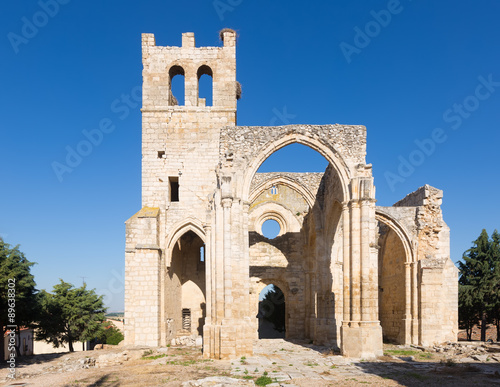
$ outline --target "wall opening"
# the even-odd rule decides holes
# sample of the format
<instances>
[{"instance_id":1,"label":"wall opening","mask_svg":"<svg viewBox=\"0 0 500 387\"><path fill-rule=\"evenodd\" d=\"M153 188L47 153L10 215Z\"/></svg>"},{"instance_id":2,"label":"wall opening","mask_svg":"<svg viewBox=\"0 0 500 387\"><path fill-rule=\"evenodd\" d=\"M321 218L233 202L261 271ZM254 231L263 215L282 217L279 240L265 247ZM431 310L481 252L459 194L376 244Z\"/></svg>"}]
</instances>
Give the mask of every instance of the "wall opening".
<instances>
[{"instance_id":1,"label":"wall opening","mask_svg":"<svg viewBox=\"0 0 500 387\"><path fill-rule=\"evenodd\" d=\"M262 235L269 239L273 239L277 237L279 234L281 230L281 228L279 224L276 220L272 219L267 219L267 220L263 222L261 229L262 229Z\"/></svg>"},{"instance_id":2,"label":"wall opening","mask_svg":"<svg viewBox=\"0 0 500 387\"><path fill-rule=\"evenodd\" d=\"M201 246L200 249L200 262L205 262L205 246Z\"/></svg>"},{"instance_id":3,"label":"wall opening","mask_svg":"<svg viewBox=\"0 0 500 387\"><path fill-rule=\"evenodd\" d=\"M184 69L180 66L176 65L171 67L169 71L170 85L169 105L172 106L185 106L185 76Z\"/></svg>"},{"instance_id":4,"label":"wall opening","mask_svg":"<svg viewBox=\"0 0 500 387\"><path fill-rule=\"evenodd\" d=\"M259 173L268 172L324 172L326 169L329 163L320 153L305 145L294 143L284 147L271 154L260 166L257 172Z\"/></svg>"},{"instance_id":5,"label":"wall opening","mask_svg":"<svg viewBox=\"0 0 500 387\"><path fill-rule=\"evenodd\" d=\"M205 262L200 262L200 256L202 247L204 251L204 242L197 234L192 231L187 231L177 240L172 249L172 259L165 278L165 317L171 321L167 335L168 339L181 335L203 335L203 327L206 315L206 283L205 272L206 274Z\"/></svg>"},{"instance_id":6,"label":"wall opening","mask_svg":"<svg viewBox=\"0 0 500 387\"><path fill-rule=\"evenodd\" d=\"M169 177L170 198L170 202L179 202L179 178L177 177Z\"/></svg>"},{"instance_id":7,"label":"wall opening","mask_svg":"<svg viewBox=\"0 0 500 387\"><path fill-rule=\"evenodd\" d=\"M281 317L286 323L286 338L310 339L319 344L337 346L342 318L342 308L335 307L342 304L342 284L343 274L341 265L343 254L342 205L344 198L343 179L335 167L324 155L331 151L319 145L315 148L298 143L293 143L280 148L283 140L278 140L264 147L268 152L255 173L249 186L251 203L249 208L250 280L254 282L275 280L290 290L288 312ZM260 302L258 316L258 337L264 338L279 334L284 338L284 332L268 332L269 321L263 318L271 304ZM274 235L268 233L262 219L269 220L274 219L282 228L280 232L274 223ZM270 216L272 208L284 218ZM264 240L263 235L269 238L281 235L273 240ZM310 281L311 276L316 276L321 281Z\"/></svg>"},{"instance_id":8,"label":"wall opening","mask_svg":"<svg viewBox=\"0 0 500 387\"><path fill-rule=\"evenodd\" d=\"M259 339L285 338L286 331L285 296L281 289L275 285L270 284L262 290L259 296L259 311L257 317L259 321L258 333Z\"/></svg>"},{"instance_id":9,"label":"wall opening","mask_svg":"<svg viewBox=\"0 0 500 387\"><path fill-rule=\"evenodd\" d=\"M405 292L405 269L406 253L402 242L398 235L389 227L379 221L379 254L378 258L379 278L379 317L382 328L384 342L399 344L404 344L405 340L405 326L404 322L406 301Z\"/></svg>"},{"instance_id":10,"label":"wall opening","mask_svg":"<svg viewBox=\"0 0 500 387\"><path fill-rule=\"evenodd\" d=\"M182 329L186 331L191 331L191 310L187 308L183 308L185 309L182 309Z\"/></svg>"},{"instance_id":11,"label":"wall opening","mask_svg":"<svg viewBox=\"0 0 500 387\"><path fill-rule=\"evenodd\" d=\"M213 73L211 68L206 65L202 65L198 70L197 76L198 78L198 106L213 106Z\"/></svg>"}]
</instances>

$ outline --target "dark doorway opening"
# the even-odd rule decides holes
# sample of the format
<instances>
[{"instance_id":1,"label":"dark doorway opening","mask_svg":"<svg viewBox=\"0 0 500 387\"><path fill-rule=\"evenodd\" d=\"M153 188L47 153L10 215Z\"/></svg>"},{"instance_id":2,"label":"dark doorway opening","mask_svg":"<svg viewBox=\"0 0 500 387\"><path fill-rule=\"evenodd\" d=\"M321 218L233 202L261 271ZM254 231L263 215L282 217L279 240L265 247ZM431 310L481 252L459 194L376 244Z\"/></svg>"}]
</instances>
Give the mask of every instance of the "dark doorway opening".
<instances>
[{"instance_id":1,"label":"dark doorway opening","mask_svg":"<svg viewBox=\"0 0 500 387\"><path fill-rule=\"evenodd\" d=\"M259 339L285 338L285 327L286 323L285 304L285 297L281 289L272 284L265 287L259 295L259 311L257 317L259 320L259 327L258 329Z\"/></svg>"}]
</instances>

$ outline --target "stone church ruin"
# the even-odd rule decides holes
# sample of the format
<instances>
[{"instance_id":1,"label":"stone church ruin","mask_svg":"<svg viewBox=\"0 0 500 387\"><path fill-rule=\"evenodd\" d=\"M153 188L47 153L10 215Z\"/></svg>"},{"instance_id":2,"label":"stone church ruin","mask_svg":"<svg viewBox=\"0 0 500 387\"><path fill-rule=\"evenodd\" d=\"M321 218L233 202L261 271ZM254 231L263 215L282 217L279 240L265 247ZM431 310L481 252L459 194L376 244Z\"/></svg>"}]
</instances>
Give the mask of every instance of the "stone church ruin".
<instances>
[{"instance_id":1,"label":"stone church ruin","mask_svg":"<svg viewBox=\"0 0 500 387\"><path fill-rule=\"evenodd\" d=\"M154 34L142 34L143 86L142 131L142 208L126 222L125 279L125 342L134 345L165 346L178 336L203 336L203 355L217 360L251 355L258 336L259 293L269 284L275 284L283 293L286 305L284 326L286 339L302 339L338 348L344 356L368 358L381 355L383 339L393 343L429 345L456 339L458 330L457 294L457 270L450 259L449 230L443 219L441 209L442 191L425 185L390 207L377 207L371 165L366 163L366 127L358 125L294 125L271 127L236 126L237 101L241 90L236 80L236 33L231 30L222 30L222 47L196 47L194 33L183 33L182 47L156 46ZM257 173L258 168L272 153L292 143L303 144L320 153L330 163L324 173ZM212 79L212 102L199 97L199 81L205 75ZM262 235L262 223L274 219L280 226L279 236L271 240ZM174 77L184 78L184 99L176 100L171 87Z\"/></svg>"}]
</instances>

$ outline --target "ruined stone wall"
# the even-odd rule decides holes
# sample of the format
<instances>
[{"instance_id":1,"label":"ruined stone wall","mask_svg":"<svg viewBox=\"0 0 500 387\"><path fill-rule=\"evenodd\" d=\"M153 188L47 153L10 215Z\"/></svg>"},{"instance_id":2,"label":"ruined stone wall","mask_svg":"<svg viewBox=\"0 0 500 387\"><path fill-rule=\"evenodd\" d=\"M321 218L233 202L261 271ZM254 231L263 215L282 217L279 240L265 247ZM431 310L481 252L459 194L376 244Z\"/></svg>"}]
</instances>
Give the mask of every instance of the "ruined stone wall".
<instances>
[{"instance_id":1,"label":"ruined stone wall","mask_svg":"<svg viewBox=\"0 0 500 387\"><path fill-rule=\"evenodd\" d=\"M402 275L406 297L403 308L406 308L405 333L404 337L400 335L396 336L393 331L393 325L385 322L388 311L394 304L392 300L381 294L380 316L386 337L400 343L415 343L427 345L441 343L448 340L454 341L458 332L458 270L450 259L449 240L449 229L443 219L441 207L443 191L427 185L411 193L391 207L378 207L379 219L392 225L399 233L398 239L407 246L403 249L387 251L387 239L382 235L380 255L382 264L379 268L380 286L385 289L383 284L388 282L392 276L393 267L384 265L386 260L397 260L399 255L404 254L406 262L405 271Z\"/></svg>"},{"instance_id":2,"label":"ruined stone wall","mask_svg":"<svg viewBox=\"0 0 500 387\"><path fill-rule=\"evenodd\" d=\"M161 272L159 268L161 253L159 246L159 209L145 207L126 222L125 271L125 319L126 323L124 327L127 344L141 343L145 345L157 345L160 338L160 325L161 313L159 293L161 286Z\"/></svg>"}]
</instances>

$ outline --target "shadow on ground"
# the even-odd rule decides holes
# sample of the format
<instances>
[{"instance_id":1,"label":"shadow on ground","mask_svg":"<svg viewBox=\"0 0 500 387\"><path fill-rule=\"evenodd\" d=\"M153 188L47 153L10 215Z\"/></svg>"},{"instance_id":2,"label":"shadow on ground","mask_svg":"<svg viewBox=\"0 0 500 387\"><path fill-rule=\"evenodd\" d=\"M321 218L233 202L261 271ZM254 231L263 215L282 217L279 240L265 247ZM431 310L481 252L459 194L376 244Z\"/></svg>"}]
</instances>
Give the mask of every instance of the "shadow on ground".
<instances>
[{"instance_id":1,"label":"shadow on ground","mask_svg":"<svg viewBox=\"0 0 500 387\"><path fill-rule=\"evenodd\" d=\"M465 363L443 362L418 362L409 360L402 362L362 362L352 363L367 374L379 376L381 378L395 381L404 386L426 386L430 385L443 386L451 385L456 386L495 385L500 385L500 364Z\"/></svg>"}]
</instances>

